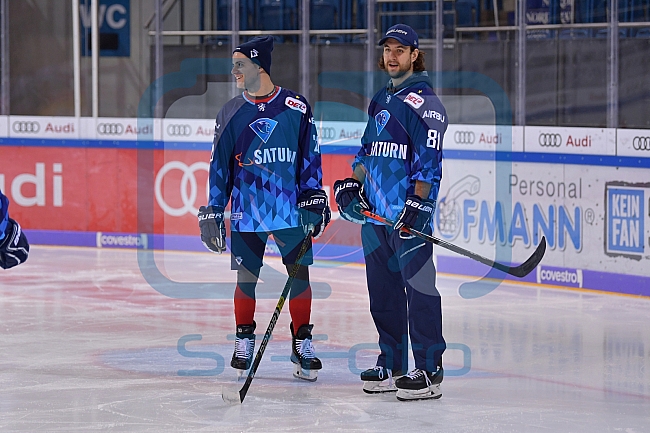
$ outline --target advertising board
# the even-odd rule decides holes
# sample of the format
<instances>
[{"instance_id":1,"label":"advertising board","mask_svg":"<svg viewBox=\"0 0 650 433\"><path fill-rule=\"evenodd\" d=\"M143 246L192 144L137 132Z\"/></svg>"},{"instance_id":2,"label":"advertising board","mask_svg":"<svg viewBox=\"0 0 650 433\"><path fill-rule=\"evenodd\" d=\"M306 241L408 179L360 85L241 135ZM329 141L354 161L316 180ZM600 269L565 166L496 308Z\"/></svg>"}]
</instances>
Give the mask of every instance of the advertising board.
<instances>
[{"instance_id":1,"label":"advertising board","mask_svg":"<svg viewBox=\"0 0 650 433\"><path fill-rule=\"evenodd\" d=\"M646 141L650 136L643 130L611 130L588 128L507 127L484 125L450 125L444 142L443 176L435 219L436 236L487 257L510 263L522 263L545 236L548 246L543 262L525 281L570 288L621 291L650 296L650 179L648 172ZM207 202L207 184L214 120L208 119L61 118L28 116L0 116L0 173L0 187L11 201L10 210L37 243L92 246L104 248L160 248L202 250L197 235L196 214L199 206ZM364 122L319 122L323 159L323 186L329 194L334 221L317 244L316 258L345 261L362 261L359 226L340 220L331 192L334 181L348 176L365 126ZM440 248L436 248L439 271L482 276L488 269ZM558 134L557 149L539 145L539 136ZM574 157L561 164L565 155L592 155L588 163ZM513 155L495 160L490 151Z\"/></svg>"},{"instance_id":2,"label":"advertising board","mask_svg":"<svg viewBox=\"0 0 650 433\"><path fill-rule=\"evenodd\" d=\"M616 129L602 128L547 127L527 126L525 129L525 152L553 153L577 155L616 155Z\"/></svg>"},{"instance_id":3,"label":"advertising board","mask_svg":"<svg viewBox=\"0 0 650 433\"><path fill-rule=\"evenodd\" d=\"M508 151L522 152L524 144L524 128L520 126L498 125L456 125L449 125L444 138L443 149L454 150Z\"/></svg>"},{"instance_id":4,"label":"advertising board","mask_svg":"<svg viewBox=\"0 0 650 433\"><path fill-rule=\"evenodd\" d=\"M506 262L521 263L529 256L545 235L547 242L547 250L541 266L536 270L535 280L539 283L582 288L595 286L595 272L650 277L650 182L638 182L648 174L646 169L536 163L512 163L502 175L493 161L470 161L458 159L447 159L435 219L437 236L487 257L500 257ZM438 247L437 255L454 257L453 253ZM501 174L506 181L499 184L498 178ZM466 169L471 164L471 173Z\"/></svg>"},{"instance_id":5,"label":"advertising board","mask_svg":"<svg viewBox=\"0 0 650 433\"><path fill-rule=\"evenodd\" d=\"M619 129L617 132L617 156L626 156L644 158L650 158L650 130Z\"/></svg>"},{"instance_id":6,"label":"advertising board","mask_svg":"<svg viewBox=\"0 0 650 433\"><path fill-rule=\"evenodd\" d=\"M75 139L80 138L79 131L79 119L74 117L53 117L31 116L9 116L9 127L8 136L13 138L44 139Z\"/></svg>"}]
</instances>

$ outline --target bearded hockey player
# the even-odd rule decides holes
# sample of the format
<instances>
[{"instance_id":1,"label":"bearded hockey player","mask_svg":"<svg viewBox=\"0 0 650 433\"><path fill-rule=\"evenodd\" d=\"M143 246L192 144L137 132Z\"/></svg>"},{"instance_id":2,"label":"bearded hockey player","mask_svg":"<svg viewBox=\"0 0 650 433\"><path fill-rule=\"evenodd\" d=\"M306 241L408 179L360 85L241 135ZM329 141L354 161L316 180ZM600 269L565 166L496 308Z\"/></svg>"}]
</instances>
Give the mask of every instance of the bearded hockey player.
<instances>
[{"instance_id":1,"label":"bearded hockey player","mask_svg":"<svg viewBox=\"0 0 650 433\"><path fill-rule=\"evenodd\" d=\"M424 65L423 53L418 50L418 34L408 25L398 24L388 29L379 44L384 49L379 65L390 77L388 85L375 94L368 108L369 119L361 141L362 146L355 160L351 177L335 182L335 198L343 218L362 225L361 234L366 264L366 272L371 314L378 332L380 351L375 367L360 373L366 393L396 392L397 400L437 399L441 397L440 384L443 378L442 355L446 347L442 332L441 298L435 286L436 272L432 257L433 245L400 230L405 226L430 235L442 173L442 142L448 123L445 109L433 90ZM392 228L372 220L367 220L361 210L370 210L395 222ZM407 373L409 336L416 368Z\"/></svg>"}]
</instances>

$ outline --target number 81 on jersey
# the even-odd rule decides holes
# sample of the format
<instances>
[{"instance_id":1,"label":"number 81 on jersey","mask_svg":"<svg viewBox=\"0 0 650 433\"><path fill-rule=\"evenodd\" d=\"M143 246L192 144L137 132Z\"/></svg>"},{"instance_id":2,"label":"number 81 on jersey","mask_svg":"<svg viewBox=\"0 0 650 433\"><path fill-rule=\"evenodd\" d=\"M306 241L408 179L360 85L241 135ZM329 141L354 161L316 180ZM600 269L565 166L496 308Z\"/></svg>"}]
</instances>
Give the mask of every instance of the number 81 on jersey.
<instances>
[{"instance_id":1,"label":"number 81 on jersey","mask_svg":"<svg viewBox=\"0 0 650 433\"><path fill-rule=\"evenodd\" d=\"M433 129L429 129L428 132L428 136L427 140L426 147L433 148L437 150L440 150L440 134L438 130Z\"/></svg>"}]
</instances>

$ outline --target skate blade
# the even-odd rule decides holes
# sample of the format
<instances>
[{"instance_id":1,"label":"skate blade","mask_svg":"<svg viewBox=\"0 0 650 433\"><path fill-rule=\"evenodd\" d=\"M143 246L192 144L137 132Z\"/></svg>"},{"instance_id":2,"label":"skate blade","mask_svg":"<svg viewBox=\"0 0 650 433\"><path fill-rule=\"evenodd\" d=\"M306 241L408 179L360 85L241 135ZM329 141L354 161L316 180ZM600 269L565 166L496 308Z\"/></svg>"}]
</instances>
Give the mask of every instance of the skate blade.
<instances>
[{"instance_id":1,"label":"skate blade","mask_svg":"<svg viewBox=\"0 0 650 433\"><path fill-rule=\"evenodd\" d=\"M317 380L318 370L310 370L302 369L299 364L294 364L294 369L293 376L299 379L314 382Z\"/></svg>"},{"instance_id":2,"label":"skate blade","mask_svg":"<svg viewBox=\"0 0 650 433\"><path fill-rule=\"evenodd\" d=\"M442 396L439 385L431 385L428 389L420 390L414 390L398 389L397 391L396 398L400 401L411 401L415 400L436 399L440 399Z\"/></svg>"},{"instance_id":3,"label":"skate blade","mask_svg":"<svg viewBox=\"0 0 650 433\"><path fill-rule=\"evenodd\" d=\"M396 392L397 388L392 384L382 384L386 381L364 381L363 391L368 394L375 394L392 392Z\"/></svg>"},{"instance_id":4,"label":"skate blade","mask_svg":"<svg viewBox=\"0 0 650 433\"><path fill-rule=\"evenodd\" d=\"M242 404L242 401L240 391L238 388L222 386L222 399L228 404L233 405Z\"/></svg>"},{"instance_id":5,"label":"skate blade","mask_svg":"<svg viewBox=\"0 0 650 433\"><path fill-rule=\"evenodd\" d=\"M236 369L236 381L238 381L242 379L247 373L248 370L246 370Z\"/></svg>"}]
</instances>

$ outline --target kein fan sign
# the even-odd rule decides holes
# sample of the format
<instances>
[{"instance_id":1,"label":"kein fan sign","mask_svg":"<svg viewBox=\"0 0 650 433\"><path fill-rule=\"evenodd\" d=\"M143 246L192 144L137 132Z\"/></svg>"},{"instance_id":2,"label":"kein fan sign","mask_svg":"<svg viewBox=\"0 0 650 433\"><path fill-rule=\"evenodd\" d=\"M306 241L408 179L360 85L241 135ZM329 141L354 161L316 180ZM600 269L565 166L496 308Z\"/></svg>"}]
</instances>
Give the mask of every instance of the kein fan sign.
<instances>
[{"instance_id":1,"label":"kein fan sign","mask_svg":"<svg viewBox=\"0 0 650 433\"><path fill-rule=\"evenodd\" d=\"M644 227L645 217L644 207L645 203L645 193L650 185L646 184L630 184L622 182L611 182L606 185L607 213L606 240L606 252L611 255L622 255L640 258L644 253L644 240L645 231Z\"/></svg>"}]
</instances>

